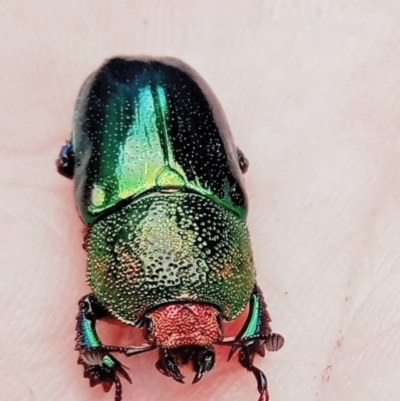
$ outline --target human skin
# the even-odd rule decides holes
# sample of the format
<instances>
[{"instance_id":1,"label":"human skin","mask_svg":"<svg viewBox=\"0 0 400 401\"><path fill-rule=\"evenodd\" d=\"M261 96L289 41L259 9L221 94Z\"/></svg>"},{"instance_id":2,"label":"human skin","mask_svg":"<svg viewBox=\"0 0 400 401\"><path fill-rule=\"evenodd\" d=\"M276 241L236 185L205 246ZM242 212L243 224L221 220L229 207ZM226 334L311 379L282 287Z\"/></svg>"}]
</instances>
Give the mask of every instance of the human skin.
<instances>
[{"instance_id":1,"label":"human skin","mask_svg":"<svg viewBox=\"0 0 400 401\"><path fill-rule=\"evenodd\" d=\"M43 400L113 400L113 394L104 394L100 387L91 390L77 363L74 349L76 302L90 290L85 283L85 253L82 248L82 225L75 210L71 182L56 174L54 160L70 132L74 103L81 83L104 59L116 55L166 55L181 58L197 70L213 89L224 108L236 142L251 162L246 181L250 204L249 224L260 286L264 292L273 321L272 328L287 339L283 349L255 362L268 376L271 401L396 400L400 394L400 324L398 283L400 279L400 118L400 24L400 7L396 1L348 0L329 2L203 1L109 1L101 0L61 2L33 0L29 2L0 0L0 109L2 125L0 148L0 191L2 197L0 219L0 292L1 400L14 401ZM157 373L155 352L124 360L134 384L124 383L124 400L205 400L256 401L258 397L254 378L240 367L236 360L226 363L227 349L217 349L217 368L196 385L182 385ZM104 325L100 328L103 339L128 345L142 343L140 332ZM186 369L184 373L190 384L191 372Z\"/></svg>"}]
</instances>

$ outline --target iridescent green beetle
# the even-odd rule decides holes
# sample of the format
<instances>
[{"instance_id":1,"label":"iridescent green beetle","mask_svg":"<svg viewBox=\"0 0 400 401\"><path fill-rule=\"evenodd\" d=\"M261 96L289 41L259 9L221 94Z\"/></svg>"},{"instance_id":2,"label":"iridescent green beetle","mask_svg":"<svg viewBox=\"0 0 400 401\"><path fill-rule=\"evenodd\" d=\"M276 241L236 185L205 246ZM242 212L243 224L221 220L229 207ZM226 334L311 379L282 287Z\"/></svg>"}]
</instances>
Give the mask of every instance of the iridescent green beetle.
<instances>
[{"instance_id":1,"label":"iridescent green beetle","mask_svg":"<svg viewBox=\"0 0 400 401\"><path fill-rule=\"evenodd\" d=\"M256 283L251 246L246 223L247 205L242 176L249 166L242 152L235 147L221 107L209 88L197 73L177 59L115 58L108 61L87 79L82 88L76 105L72 138L61 150L57 164L59 173L73 180L78 211L87 228L84 245L88 255L88 282L94 292L80 300L77 321L76 349L91 386L102 384L106 392L116 385L115 401L123 399L119 375L131 381L123 366L111 353L123 353L128 356L158 348L159 356L156 366L160 372L182 383L179 366L191 362L195 373L194 382L199 381L215 364L214 344L231 345L230 357L239 350L239 363L256 376L261 401L268 400L267 382L264 374L252 364L255 355L280 349L284 341L282 336L272 333L269 324L270 320L262 294ZM111 316L128 325L142 328L149 345L128 348L103 345L96 333L96 320ZM235 320L249 304L249 313L243 328L235 338L223 338L223 322Z\"/></svg>"}]
</instances>

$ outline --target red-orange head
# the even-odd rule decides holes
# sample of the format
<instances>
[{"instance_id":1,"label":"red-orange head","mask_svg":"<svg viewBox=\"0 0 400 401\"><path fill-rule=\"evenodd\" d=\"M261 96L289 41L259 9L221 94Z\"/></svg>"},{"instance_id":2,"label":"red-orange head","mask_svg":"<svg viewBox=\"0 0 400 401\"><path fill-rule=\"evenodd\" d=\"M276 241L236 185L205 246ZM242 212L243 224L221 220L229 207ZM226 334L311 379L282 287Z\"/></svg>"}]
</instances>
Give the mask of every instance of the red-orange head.
<instances>
[{"instance_id":1,"label":"red-orange head","mask_svg":"<svg viewBox=\"0 0 400 401\"><path fill-rule=\"evenodd\" d=\"M166 349L190 346L208 346L218 341L222 340L223 334L221 324L219 318L219 311L214 307L208 304L192 303L185 303L181 304L171 304L162 306L147 314L147 318L151 321L147 338L150 344Z\"/></svg>"}]
</instances>

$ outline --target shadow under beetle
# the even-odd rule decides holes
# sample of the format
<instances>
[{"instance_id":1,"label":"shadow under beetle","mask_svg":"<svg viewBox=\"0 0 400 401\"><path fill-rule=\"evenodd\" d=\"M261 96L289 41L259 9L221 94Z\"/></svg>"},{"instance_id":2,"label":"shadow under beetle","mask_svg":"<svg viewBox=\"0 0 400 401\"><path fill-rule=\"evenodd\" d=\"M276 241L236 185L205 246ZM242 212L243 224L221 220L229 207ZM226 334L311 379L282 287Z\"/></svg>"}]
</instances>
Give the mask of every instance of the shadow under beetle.
<instances>
[{"instance_id":1,"label":"shadow under beetle","mask_svg":"<svg viewBox=\"0 0 400 401\"><path fill-rule=\"evenodd\" d=\"M191 362L195 373L193 383L198 382L215 364L214 344L231 345L230 358L238 351L239 363L256 377L260 401L268 401L267 381L264 373L253 365L255 355L280 349L284 343L283 336L271 332L270 319L261 291L257 285L249 234L246 224L247 204L242 175L248 169L248 161L234 143L222 109L209 87L198 74L182 62L173 58L153 59L143 58L111 58L86 80L80 92L75 110L72 138L61 150L57 163L58 172L73 180L75 197L79 213L87 228L84 244L87 254L87 280L94 293L80 299L77 320L76 348L79 353L78 363L84 366L84 377L88 378L92 387L101 383L106 393L115 384L115 401L122 400L121 376L132 382L123 366L112 354L119 353L131 356L152 350L158 350L157 370L179 382L184 382L179 366ZM125 347L103 345L96 332L96 320L113 317L128 325L142 328L148 345ZM244 326L235 338L224 338L222 322L235 320L249 304L249 313Z\"/></svg>"}]
</instances>

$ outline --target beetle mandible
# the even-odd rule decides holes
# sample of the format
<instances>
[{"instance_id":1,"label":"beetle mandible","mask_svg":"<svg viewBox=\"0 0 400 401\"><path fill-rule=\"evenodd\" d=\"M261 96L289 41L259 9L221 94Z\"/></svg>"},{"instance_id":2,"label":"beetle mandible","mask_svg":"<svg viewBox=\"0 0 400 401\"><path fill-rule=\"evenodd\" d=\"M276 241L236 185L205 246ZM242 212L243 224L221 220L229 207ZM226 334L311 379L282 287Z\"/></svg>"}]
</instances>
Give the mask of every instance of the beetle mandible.
<instances>
[{"instance_id":1,"label":"beetle mandible","mask_svg":"<svg viewBox=\"0 0 400 401\"><path fill-rule=\"evenodd\" d=\"M73 180L75 197L79 214L87 229L83 245L87 252L87 280L93 292L80 300L77 321L76 349L91 387L100 383L107 392L115 384L115 401L122 400L121 377L131 381L126 371L112 353L121 353L131 356L152 350L158 350L157 370L179 382L184 382L179 366L192 362L195 383L215 366L214 344L231 345L230 359L237 350L240 364L255 376L261 401L268 401L267 381L263 372L253 365L255 355L280 349L284 343L283 336L271 332L269 315L260 289L257 285L249 234L246 224L247 201L243 186L243 176L249 165L243 153L235 146L221 106L203 79L192 69L181 61L171 58L114 58L107 61L85 81L77 100L71 140L62 148L57 163L58 172ZM148 345L125 347L104 345L96 332L96 321L110 316L128 325L142 328ZM235 338L224 338L223 323L237 318L249 304L249 313L243 327Z\"/></svg>"}]
</instances>

